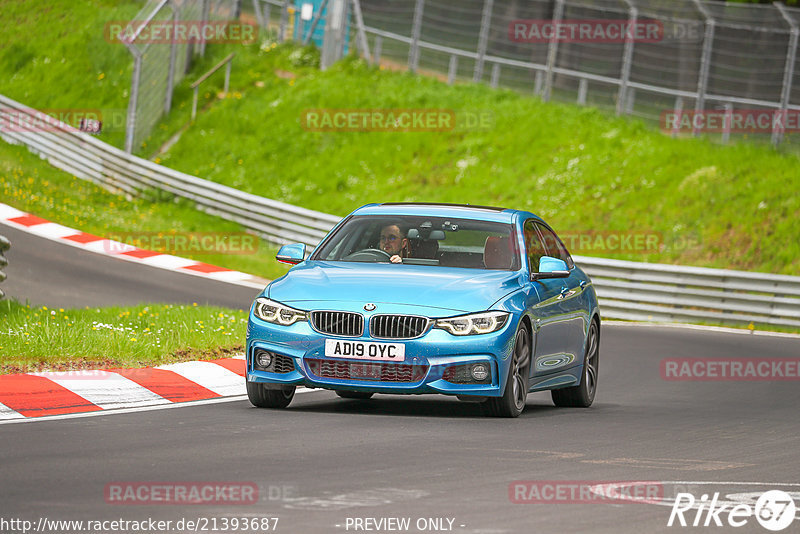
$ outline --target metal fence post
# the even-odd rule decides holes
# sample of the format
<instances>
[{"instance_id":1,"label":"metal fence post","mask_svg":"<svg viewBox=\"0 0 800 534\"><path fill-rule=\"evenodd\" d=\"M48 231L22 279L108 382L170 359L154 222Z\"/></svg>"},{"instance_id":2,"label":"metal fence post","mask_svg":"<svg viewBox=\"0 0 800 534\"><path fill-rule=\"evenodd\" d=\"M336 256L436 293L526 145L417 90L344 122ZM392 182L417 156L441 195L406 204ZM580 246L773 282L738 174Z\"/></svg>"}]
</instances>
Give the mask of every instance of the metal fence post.
<instances>
[{"instance_id":1,"label":"metal fence post","mask_svg":"<svg viewBox=\"0 0 800 534\"><path fill-rule=\"evenodd\" d=\"M260 28L266 29L267 25L264 20L260 4L260 0L252 0L253 9L256 17L257 23ZM268 13L270 8L267 6L266 8Z\"/></svg>"},{"instance_id":2,"label":"metal fence post","mask_svg":"<svg viewBox=\"0 0 800 534\"><path fill-rule=\"evenodd\" d=\"M363 56L370 64L372 59L367 38L360 4L360 0L351 0L357 28L357 41Z\"/></svg>"},{"instance_id":3,"label":"metal fence post","mask_svg":"<svg viewBox=\"0 0 800 534\"><path fill-rule=\"evenodd\" d=\"M229 89L230 77L231 71L232 61L229 61L226 66L224 82L224 88L223 93L227 96Z\"/></svg>"},{"instance_id":4,"label":"metal fence post","mask_svg":"<svg viewBox=\"0 0 800 534\"><path fill-rule=\"evenodd\" d=\"M200 88L196 87L193 90L193 97L191 117L192 124L195 120L197 111L198 99L198 93L199 89Z\"/></svg>"},{"instance_id":5,"label":"metal fence post","mask_svg":"<svg viewBox=\"0 0 800 534\"><path fill-rule=\"evenodd\" d=\"M210 4L210 0L202 0L202 21L203 27L208 22L209 16ZM206 44L206 40L201 37L200 42L200 52L201 57L205 57Z\"/></svg>"},{"instance_id":6,"label":"metal fence post","mask_svg":"<svg viewBox=\"0 0 800 534\"><path fill-rule=\"evenodd\" d=\"M416 0L412 29L412 33L409 54L408 67L410 72L415 73L417 70L419 59L419 43L421 31L422 17L424 8L425 0Z\"/></svg>"},{"instance_id":7,"label":"metal fence post","mask_svg":"<svg viewBox=\"0 0 800 534\"><path fill-rule=\"evenodd\" d=\"M268 30L271 23L271 7L269 4L265 4L261 12L263 20L263 29ZM258 4L261 8L261 0L254 0Z\"/></svg>"},{"instance_id":8,"label":"metal fence post","mask_svg":"<svg viewBox=\"0 0 800 534\"><path fill-rule=\"evenodd\" d=\"M136 54L134 61L134 66L131 84L131 93L127 113L126 124L125 151L130 154L133 150L133 146L136 123L136 111L138 103L139 91L141 73L142 55ZM133 51L133 47L129 48Z\"/></svg>"},{"instance_id":9,"label":"metal fence post","mask_svg":"<svg viewBox=\"0 0 800 534\"><path fill-rule=\"evenodd\" d=\"M554 70L557 58L558 46L558 31L557 29L560 25L563 18L564 6L565 0L556 0L553 18L553 26L554 30L548 47L547 68L545 76L544 85L542 96L543 100L547 101L551 98L554 74Z\"/></svg>"},{"instance_id":10,"label":"metal fence post","mask_svg":"<svg viewBox=\"0 0 800 534\"><path fill-rule=\"evenodd\" d=\"M788 107L791 94L794 74L794 70L797 54L798 42L800 35L800 29L780 2L773 3L791 27L791 32L787 52L779 113L780 113L779 121L773 121L772 143L776 146L782 142L785 129L785 122L787 118Z\"/></svg>"},{"instance_id":11,"label":"metal fence post","mask_svg":"<svg viewBox=\"0 0 800 534\"><path fill-rule=\"evenodd\" d=\"M474 71L473 81L477 83L481 80L483 73L484 63L488 42L488 35L491 25L491 20L494 0L484 0L484 2L479 39L477 54Z\"/></svg>"},{"instance_id":12,"label":"metal fence post","mask_svg":"<svg viewBox=\"0 0 800 534\"><path fill-rule=\"evenodd\" d=\"M627 111L623 106L626 101L628 84L630 76L634 44L633 36L637 22L638 15L638 11L631 0L625 0L629 8L629 13L628 30L625 39L619 89L617 99L616 114L621 115L623 111Z\"/></svg>"},{"instance_id":13,"label":"metal fence post","mask_svg":"<svg viewBox=\"0 0 800 534\"><path fill-rule=\"evenodd\" d=\"M581 78L579 82L579 87L577 99L577 104L581 105L585 105L587 101L588 86L588 82L586 78Z\"/></svg>"},{"instance_id":14,"label":"metal fence post","mask_svg":"<svg viewBox=\"0 0 800 534\"><path fill-rule=\"evenodd\" d=\"M492 88L497 88L499 83L500 73L501 68L499 63L494 63L492 67L490 84Z\"/></svg>"},{"instance_id":15,"label":"metal fence post","mask_svg":"<svg viewBox=\"0 0 800 534\"><path fill-rule=\"evenodd\" d=\"M700 71L698 81L697 92L697 96L695 104L695 112L696 116L701 114L704 108L708 85L708 79L710 74L711 64L711 59L715 30L715 21L712 15L702 4L700 0L694 0L697 7L706 20L703 49L701 59ZM693 127L693 135L698 136L700 132L696 126L696 121Z\"/></svg>"},{"instance_id":16,"label":"metal fence post","mask_svg":"<svg viewBox=\"0 0 800 534\"><path fill-rule=\"evenodd\" d=\"M323 44L320 56L320 69L325 70L342 57L346 35L345 35L348 6L346 0L330 0L326 13L326 17L323 40ZM306 36L306 39L310 39L311 33Z\"/></svg>"},{"instance_id":17,"label":"metal fence post","mask_svg":"<svg viewBox=\"0 0 800 534\"><path fill-rule=\"evenodd\" d=\"M724 109L724 115L723 130L721 140L723 144L729 143L732 126L733 115L733 111L734 107L732 103L725 103L723 107Z\"/></svg>"},{"instance_id":18,"label":"metal fence post","mask_svg":"<svg viewBox=\"0 0 800 534\"><path fill-rule=\"evenodd\" d=\"M174 74L177 49L178 46L177 39L173 39L171 43L166 91L164 109L165 113L169 113L171 107L174 84ZM173 30L176 28L179 20L179 11L173 0L170 0L169 4L173 14L172 18L173 24Z\"/></svg>"},{"instance_id":19,"label":"metal fence post","mask_svg":"<svg viewBox=\"0 0 800 534\"><path fill-rule=\"evenodd\" d=\"M284 42L284 38L288 19L288 12L290 0L284 0L281 9L281 14L280 18L279 29L278 42L280 43Z\"/></svg>"},{"instance_id":20,"label":"metal fence post","mask_svg":"<svg viewBox=\"0 0 800 534\"><path fill-rule=\"evenodd\" d=\"M373 64L379 65L380 63L382 48L382 38L380 35L376 35L374 40L373 59Z\"/></svg>"},{"instance_id":21,"label":"metal fence post","mask_svg":"<svg viewBox=\"0 0 800 534\"><path fill-rule=\"evenodd\" d=\"M634 89L629 87L626 91L626 97L625 106L624 110L625 114L629 115L633 113L636 95L635 87Z\"/></svg>"},{"instance_id":22,"label":"metal fence post","mask_svg":"<svg viewBox=\"0 0 800 534\"><path fill-rule=\"evenodd\" d=\"M450 57L448 71L448 84L451 85L454 83L456 77L457 71L458 56L453 53Z\"/></svg>"},{"instance_id":23,"label":"metal fence post","mask_svg":"<svg viewBox=\"0 0 800 534\"><path fill-rule=\"evenodd\" d=\"M674 108L675 120L671 133L671 137L676 138L680 132L680 126L682 118L683 110L683 98L679 96L676 99Z\"/></svg>"}]
</instances>

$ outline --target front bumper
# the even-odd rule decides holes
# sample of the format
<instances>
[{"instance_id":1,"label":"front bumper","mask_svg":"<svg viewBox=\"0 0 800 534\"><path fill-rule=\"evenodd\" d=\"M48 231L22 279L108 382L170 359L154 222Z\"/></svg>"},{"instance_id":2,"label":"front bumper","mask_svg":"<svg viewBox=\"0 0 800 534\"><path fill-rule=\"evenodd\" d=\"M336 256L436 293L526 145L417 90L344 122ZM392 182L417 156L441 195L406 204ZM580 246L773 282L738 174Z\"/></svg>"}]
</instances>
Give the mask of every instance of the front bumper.
<instances>
[{"instance_id":1,"label":"front bumper","mask_svg":"<svg viewBox=\"0 0 800 534\"><path fill-rule=\"evenodd\" d=\"M433 393L453 395L500 396L504 390L518 319L512 314L501 329L493 333L467 336L456 336L440 329L431 329L420 338L405 340L374 339L369 337L344 337L322 334L314 330L308 322L299 322L289 326L279 326L257 319L251 314L248 325L246 350L247 362L247 380L253 382L290 385L302 385L307 387L395 394L420 394ZM401 363L388 362L380 363L361 360L325 356L325 339L388 343L402 343L405 347L405 361ZM258 348L291 359L294 370L279 373L256 369L253 362L254 354ZM479 362L487 364L491 370L491 379L483 383L455 383L454 378L455 366L462 366ZM391 367L380 373L383 379L347 377L349 364Z\"/></svg>"}]
</instances>

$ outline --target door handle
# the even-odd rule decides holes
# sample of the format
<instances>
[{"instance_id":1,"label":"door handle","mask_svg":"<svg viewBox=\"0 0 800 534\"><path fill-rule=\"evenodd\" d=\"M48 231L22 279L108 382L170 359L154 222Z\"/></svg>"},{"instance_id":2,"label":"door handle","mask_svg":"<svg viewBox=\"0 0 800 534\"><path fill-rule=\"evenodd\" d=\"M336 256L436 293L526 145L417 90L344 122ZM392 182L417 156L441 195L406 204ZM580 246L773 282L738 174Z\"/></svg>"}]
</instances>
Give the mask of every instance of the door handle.
<instances>
[{"instance_id":1,"label":"door handle","mask_svg":"<svg viewBox=\"0 0 800 534\"><path fill-rule=\"evenodd\" d=\"M583 289L587 284L588 283L584 280L581 280L579 284L580 288Z\"/></svg>"}]
</instances>

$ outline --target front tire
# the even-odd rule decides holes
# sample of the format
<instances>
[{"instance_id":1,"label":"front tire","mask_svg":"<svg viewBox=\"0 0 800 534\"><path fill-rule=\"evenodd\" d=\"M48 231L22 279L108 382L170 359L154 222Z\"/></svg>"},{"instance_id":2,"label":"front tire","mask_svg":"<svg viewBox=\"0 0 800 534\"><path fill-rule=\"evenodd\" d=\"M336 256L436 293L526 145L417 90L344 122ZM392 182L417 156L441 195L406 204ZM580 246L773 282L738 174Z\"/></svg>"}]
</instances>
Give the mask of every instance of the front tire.
<instances>
[{"instance_id":1,"label":"front tire","mask_svg":"<svg viewBox=\"0 0 800 534\"><path fill-rule=\"evenodd\" d=\"M374 394L370 392L362 392L343 390L335 390L335 392L340 398L349 399L366 400L370 399Z\"/></svg>"},{"instance_id":2,"label":"front tire","mask_svg":"<svg viewBox=\"0 0 800 534\"><path fill-rule=\"evenodd\" d=\"M528 372L530 361L530 336L526 327L521 326L516 335L512 360L509 367L509 374L504 392L501 397L493 397L486 400L484 405L489 415L496 417L503 417L514 418L519 416L524 409L528 390Z\"/></svg>"},{"instance_id":3,"label":"front tire","mask_svg":"<svg viewBox=\"0 0 800 534\"><path fill-rule=\"evenodd\" d=\"M599 326L597 321L592 320L587 338L583 372L581 378L581 383L577 386L550 391L554 405L561 407L589 407L593 402L596 393L599 363Z\"/></svg>"},{"instance_id":4,"label":"front tire","mask_svg":"<svg viewBox=\"0 0 800 534\"><path fill-rule=\"evenodd\" d=\"M286 408L291 402L294 397L296 386L281 386L277 388L274 387L270 388L268 384L248 381L246 384L248 397L251 403L255 406L261 408Z\"/></svg>"}]
</instances>

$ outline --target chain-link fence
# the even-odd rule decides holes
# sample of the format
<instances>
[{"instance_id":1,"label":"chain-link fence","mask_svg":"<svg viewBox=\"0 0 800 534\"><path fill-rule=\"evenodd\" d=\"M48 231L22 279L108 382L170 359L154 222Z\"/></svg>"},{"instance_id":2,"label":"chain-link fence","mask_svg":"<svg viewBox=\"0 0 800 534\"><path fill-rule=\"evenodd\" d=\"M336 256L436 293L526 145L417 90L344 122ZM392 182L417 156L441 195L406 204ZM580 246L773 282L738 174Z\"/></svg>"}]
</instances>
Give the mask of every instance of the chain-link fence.
<instances>
[{"instance_id":1,"label":"chain-link fence","mask_svg":"<svg viewBox=\"0 0 800 534\"><path fill-rule=\"evenodd\" d=\"M608 108L621 115L633 115L659 123L664 131L677 135L706 134L726 140L736 133L771 140L775 144L800 137L800 86L797 50L800 31L800 9L775 5L752 5L704 0L458 0L360 0L372 57L450 81L471 79L549 98ZM267 14L261 21L284 22L296 12L295 1L253 0Z\"/></svg>"},{"instance_id":2,"label":"chain-link fence","mask_svg":"<svg viewBox=\"0 0 800 534\"><path fill-rule=\"evenodd\" d=\"M123 21L119 34L133 56L134 64L126 126L125 150L130 153L141 145L162 115L170 111L174 86L181 80L189 69L192 56L196 54L204 55L207 40L203 34L209 21L229 21L237 16L238 0L148 0L143 8L132 21Z\"/></svg>"}]
</instances>

